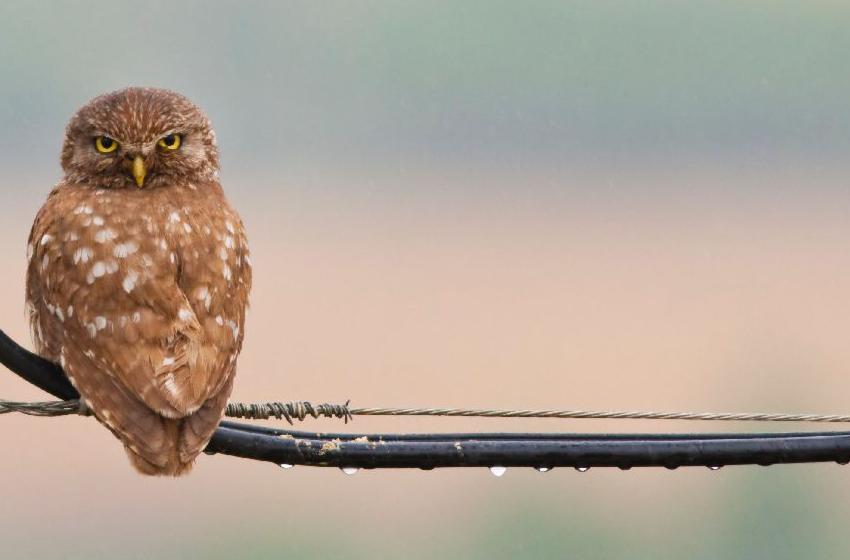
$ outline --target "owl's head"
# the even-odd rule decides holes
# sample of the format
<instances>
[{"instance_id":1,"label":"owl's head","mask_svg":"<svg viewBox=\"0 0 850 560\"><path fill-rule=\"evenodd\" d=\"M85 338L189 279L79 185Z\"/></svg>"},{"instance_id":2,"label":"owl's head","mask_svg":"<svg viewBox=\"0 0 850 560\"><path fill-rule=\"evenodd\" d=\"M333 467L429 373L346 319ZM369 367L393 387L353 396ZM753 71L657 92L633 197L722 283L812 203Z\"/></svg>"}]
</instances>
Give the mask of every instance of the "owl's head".
<instances>
[{"instance_id":1,"label":"owl's head","mask_svg":"<svg viewBox=\"0 0 850 560\"><path fill-rule=\"evenodd\" d=\"M208 119L200 109L182 95L163 89L131 87L96 97L78 111L68 123L60 160L68 182L103 188L154 188L172 185L178 182L211 180L216 177L219 165L215 134Z\"/></svg>"}]
</instances>

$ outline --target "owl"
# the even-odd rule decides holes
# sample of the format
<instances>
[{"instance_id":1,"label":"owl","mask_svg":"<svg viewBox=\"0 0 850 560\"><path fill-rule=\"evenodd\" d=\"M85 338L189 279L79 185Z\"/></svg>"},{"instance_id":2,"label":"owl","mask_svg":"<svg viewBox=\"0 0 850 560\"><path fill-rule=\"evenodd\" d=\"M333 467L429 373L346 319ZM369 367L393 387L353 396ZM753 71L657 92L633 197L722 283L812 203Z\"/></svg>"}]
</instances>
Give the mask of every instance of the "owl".
<instances>
[{"instance_id":1,"label":"owl","mask_svg":"<svg viewBox=\"0 0 850 560\"><path fill-rule=\"evenodd\" d=\"M188 472L216 429L230 395L242 340L252 275L246 238L241 220L226 199L218 179L219 158L214 130L204 113L184 96L163 89L129 88L96 97L76 113L67 126L60 158L64 175L38 213L29 236L26 305L36 351L44 358L60 364L94 416L122 442L133 465L143 474L176 476Z\"/></svg>"}]
</instances>

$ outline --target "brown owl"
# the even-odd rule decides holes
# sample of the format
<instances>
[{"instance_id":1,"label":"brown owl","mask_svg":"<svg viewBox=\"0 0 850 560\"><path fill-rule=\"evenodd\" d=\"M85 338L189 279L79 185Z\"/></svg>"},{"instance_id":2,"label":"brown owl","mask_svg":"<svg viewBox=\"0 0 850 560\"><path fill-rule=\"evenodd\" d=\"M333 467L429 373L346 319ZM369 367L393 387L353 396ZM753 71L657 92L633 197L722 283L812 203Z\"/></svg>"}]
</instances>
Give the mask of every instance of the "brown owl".
<instances>
[{"instance_id":1,"label":"brown owl","mask_svg":"<svg viewBox=\"0 0 850 560\"><path fill-rule=\"evenodd\" d=\"M237 357L242 345L245 315L252 274L245 234L240 218L227 202L218 180L218 151L212 125L200 109L182 95L162 89L130 88L96 97L76 113L67 126L61 158L64 175L38 213L28 241L27 309L38 354L61 365L94 415L122 441L134 466L144 474L179 475L187 472L216 429L232 389Z\"/></svg>"}]
</instances>

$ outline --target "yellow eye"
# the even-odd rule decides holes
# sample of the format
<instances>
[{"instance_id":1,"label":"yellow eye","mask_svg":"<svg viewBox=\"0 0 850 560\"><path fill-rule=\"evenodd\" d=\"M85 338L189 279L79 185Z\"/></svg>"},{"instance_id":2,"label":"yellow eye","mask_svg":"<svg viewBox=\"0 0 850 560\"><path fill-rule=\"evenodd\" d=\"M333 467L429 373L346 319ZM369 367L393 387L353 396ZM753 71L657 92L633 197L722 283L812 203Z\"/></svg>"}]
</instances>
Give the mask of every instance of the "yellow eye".
<instances>
[{"instance_id":1,"label":"yellow eye","mask_svg":"<svg viewBox=\"0 0 850 560\"><path fill-rule=\"evenodd\" d=\"M115 151L118 147L118 143L110 137L106 136L98 136L95 140L95 146L98 152L104 154L110 153Z\"/></svg>"},{"instance_id":2,"label":"yellow eye","mask_svg":"<svg viewBox=\"0 0 850 560\"><path fill-rule=\"evenodd\" d=\"M175 150L179 148L181 144L181 136L178 134L170 134L158 140L158 145L162 148L169 150Z\"/></svg>"}]
</instances>

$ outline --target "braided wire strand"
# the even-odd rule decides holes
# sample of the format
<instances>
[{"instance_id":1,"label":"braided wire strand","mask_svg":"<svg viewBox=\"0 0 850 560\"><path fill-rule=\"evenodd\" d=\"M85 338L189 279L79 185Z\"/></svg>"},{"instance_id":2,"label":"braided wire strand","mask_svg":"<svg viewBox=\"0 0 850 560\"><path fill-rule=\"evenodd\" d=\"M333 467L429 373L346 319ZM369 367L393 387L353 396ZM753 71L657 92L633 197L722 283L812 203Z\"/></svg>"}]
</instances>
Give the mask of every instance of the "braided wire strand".
<instances>
[{"instance_id":1,"label":"braided wire strand","mask_svg":"<svg viewBox=\"0 0 850 560\"><path fill-rule=\"evenodd\" d=\"M266 420L273 417L279 420L284 419L291 425L294 419L303 421L308 415L315 419L321 417L329 417L343 419L346 423L353 418L348 407L350 401L342 405L325 403L314 405L307 401L293 401L289 402L247 403L229 403L225 410L225 416L235 418Z\"/></svg>"},{"instance_id":2,"label":"braided wire strand","mask_svg":"<svg viewBox=\"0 0 850 560\"><path fill-rule=\"evenodd\" d=\"M805 422L824 423L850 423L850 415L763 413L625 411L601 411L541 409L512 410L498 409L442 408L350 408L350 401L343 404L333 404L325 403L314 405L308 401L245 403L239 402L229 403L225 410L225 417L261 420L273 418L293 424L295 420L302 421L309 417L316 419L322 417L343 419L346 423L355 416L431 416L454 417L512 418L605 419L684 420L699 421ZM16 412L34 416L52 417L73 414L89 415L90 411L81 400L38 402L20 402L0 400L0 414Z\"/></svg>"},{"instance_id":3,"label":"braided wire strand","mask_svg":"<svg viewBox=\"0 0 850 560\"><path fill-rule=\"evenodd\" d=\"M507 418L549 418L572 419L637 419L670 420L725 421L794 422L843 423L850 422L850 415L795 414L773 413L686 412L628 411L600 411L544 409L540 410L469 409L461 408L351 408L350 413L354 416L431 416L464 417Z\"/></svg>"},{"instance_id":4,"label":"braided wire strand","mask_svg":"<svg viewBox=\"0 0 850 560\"><path fill-rule=\"evenodd\" d=\"M41 402L19 402L0 400L0 414L5 414L15 412L33 416L50 417L81 413L81 405L79 400Z\"/></svg>"}]
</instances>

